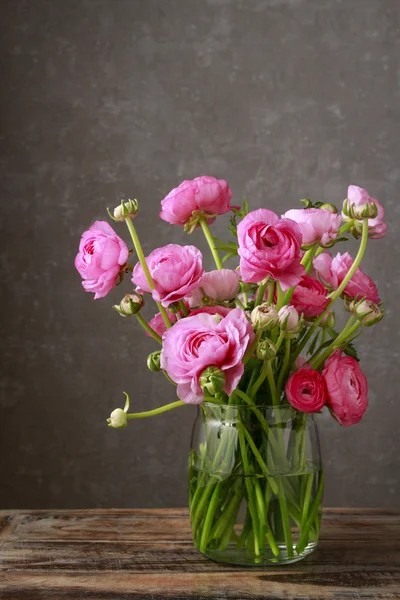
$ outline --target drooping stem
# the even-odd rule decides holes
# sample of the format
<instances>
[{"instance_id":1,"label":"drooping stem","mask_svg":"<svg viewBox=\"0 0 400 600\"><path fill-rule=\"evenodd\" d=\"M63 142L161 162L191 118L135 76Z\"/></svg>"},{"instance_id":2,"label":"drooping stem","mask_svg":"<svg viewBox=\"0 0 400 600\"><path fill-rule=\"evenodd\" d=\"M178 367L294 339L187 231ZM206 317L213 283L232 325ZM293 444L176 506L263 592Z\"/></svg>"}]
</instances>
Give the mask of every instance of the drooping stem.
<instances>
[{"instance_id":1,"label":"drooping stem","mask_svg":"<svg viewBox=\"0 0 400 600\"><path fill-rule=\"evenodd\" d=\"M154 331L148 323L142 316L139 312L138 314L137 312L136 317L138 321L144 329L148 332L151 337L161 344L162 340L160 336Z\"/></svg>"},{"instance_id":2,"label":"drooping stem","mask_svg":"<svg viewBox=\"0 0 400 600\"><path fill-rule=\"evenodd\" d=\"M185 402L179 400L172 403L167 404L155 409L138 413L129 413L126 415L127 419L145 418L157 415L179 407L187 405Z\"/></svg>"},{"instance_id":3,"label":"drooping stem","mask_svg":"<svg viewBox=\"0 0 400 600\"><path fill-rule=\"evenodd\" d=\"M199 219L199 223L209 246L218 270L221 270L223 267L223 265L217 249L216 248L207 221L204 216Z\"/></svg>"},{"instance_id":4,"label":"drooping stem","mask_svg":"<svg viewBox=\"0 0 400 600\"><path fill-rule=\"evenodd\" d=\"M140 241L132 220L131 217L127 217L125 220L127 226L133 242L137 256L141 266L150 290L154 290L156 287L149 270ZM171 323L169 319L165 308L158 302L156 302L165 324L167 328L171 327Z\"/></svg>"}]
</instances>

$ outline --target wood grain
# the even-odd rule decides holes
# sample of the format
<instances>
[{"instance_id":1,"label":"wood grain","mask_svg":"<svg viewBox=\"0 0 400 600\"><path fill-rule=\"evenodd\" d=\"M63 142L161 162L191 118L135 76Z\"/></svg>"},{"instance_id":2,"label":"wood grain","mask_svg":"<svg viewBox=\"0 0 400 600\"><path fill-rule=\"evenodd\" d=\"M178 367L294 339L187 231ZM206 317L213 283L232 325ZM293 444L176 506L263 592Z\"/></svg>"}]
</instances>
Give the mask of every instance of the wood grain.
<instances>
[{"instance_id":1,"label":"wood grain","mask_svg":"<svg viewBox=\"0 0 400 600\"><path fill-rule=\"evenodd\" d=\"M318 550L301 562L290 566L256 569L220 565L204 558L193 548L187 509L165 510L13 511L0 511L0 598L7 600L61 600L82 598L91 600L160 599L166 598L182 600L229 599L266 599L274 600L291 598L304 600L351 599L400 599L400 511L387 510L327 509L324 513L320 545Z\"/></svg>"}]
</instances>

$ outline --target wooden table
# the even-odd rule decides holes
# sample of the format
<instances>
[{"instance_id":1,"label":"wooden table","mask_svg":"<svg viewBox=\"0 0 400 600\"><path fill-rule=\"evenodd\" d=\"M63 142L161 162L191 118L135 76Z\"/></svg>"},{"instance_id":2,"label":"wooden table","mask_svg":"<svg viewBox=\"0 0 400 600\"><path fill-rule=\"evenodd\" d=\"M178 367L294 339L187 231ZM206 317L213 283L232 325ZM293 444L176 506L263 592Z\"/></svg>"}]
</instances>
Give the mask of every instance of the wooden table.
<instances>
[{"instance_id":1,"label":"wooden table","mask_svg":"<svg viewBox=\"0 0 400 600\"><path fill-rule=\"evenodd\" d=\"M322 599L400 599L400 511L379 510L325 509L319 549L303 561L291 566L267 568L240 568L219 565L206 559L195 550L192 544L187 509L166 510L0 511L0 598L7 600L66 599L114 600L163 599L196 600L217 599Z\"/></svg>"}]
</instances>

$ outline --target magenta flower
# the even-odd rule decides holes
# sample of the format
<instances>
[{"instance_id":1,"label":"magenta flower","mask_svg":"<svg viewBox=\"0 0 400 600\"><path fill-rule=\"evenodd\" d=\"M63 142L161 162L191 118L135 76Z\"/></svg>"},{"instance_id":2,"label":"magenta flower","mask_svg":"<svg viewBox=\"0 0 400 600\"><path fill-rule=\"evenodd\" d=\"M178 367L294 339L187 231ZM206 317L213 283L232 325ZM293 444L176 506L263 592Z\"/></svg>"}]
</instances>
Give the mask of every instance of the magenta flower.
<instances>
[{"instance_id":1,"label":"magenta flower","mask_svg":"<svg viewBox=\"0 0 400 600\"><path fill-rule=\"evenodd\" d=\"M163 340L163 349L161 355L161 366L178 385L177 390L178 397L186 403L197 404L202 402L204 395L200 387L199 380L201 374L208 366L216 366L224 372L226 380L225 385L225 391L229 396L237 386L244 371L243 357L254 336L252 328L243 311L237 308L232 310L226 317L202 313L182 319L164 333Z\"/></svg>"},{"instance_id":2,"label":"magenta flower","mask_svg":"<svg viewBox=\"0 0 400 600\"><path fill-rule=\"evenodd\" d=\"M211 298L217 302L222 302L231 300L236 296L240 289L239 282L239 272L228 269L222 269L204 273L199 286L192 293L189 302L191 306L198 306L204 296Z\"/></svg>"},{"instance_id":3,"label":"magenta flower","mask_svg":"<svg viewBox=\"0 0 400 600\"><path fill-rule=\"evenodd\" d=\"M322 209L313 208L307 209L292 209L287 211L281 218L290 219L296 222L299 226L302 236L302 244L307 245L319 242L324 246L328 244L337 237L341 221L341 216Z\"/></svg>"},{"instance_id":4,"label":"magenta flower","mask_svg":"<svg viewBox=\"0 0 400 600\"><path fill-rule=\"evenodd\" d=\"M316 279L308 275L305 275L298 284L295 289L290 302L296 309L299 314L303 314L305 318L310 318L318 316L323 313L329 301L327 297L328 291L322 283Z\"/></svg>"},{"instance_id":5,"label":"magenta flower","mask_svg":"<svg viewBox=\"0 0 400 600\"><path fill-rule=\"evenodd\" d=\"M291 375L288 380L285 387L286 396L291 405L299 411L307 413L319 412L323 407L326 401L326 391L324 381L320 373L314 369L304 368L300 368Z\"/></svg>"},{"instance_id":6,"label":"magenta flower","mask_svg":"<svg viewBox=\"0 0 400 600\"><path fill-rule=\"evenodd\" d=\"M237 230L238 234L240 263L240 271L243 281L247 283L257 283L269 276L280 281L281 286L284 291L298 283L305 272L304 267L300 264L301 260L300 255L301 251L302 237L299 227L294 221L287 219L279 219L275 213L267 209L259 209L249 213L239 224Z\"/></svg>"},{"instance_id":7,"label":"magenta flower","mask_svg":"<svg viewBox=\"0 0 400 600\"><path fill-rule=\"evenodd\" d=\"M96 221L89 229L82 234L79 247L79 251L75 259L75 266L79 273L83 279L82 285L86 291L95 293L94 299L98 299L104 297L115 287L121 267L127 262L129 251L127 246L123 240L118 236L107 222L101 221Z\"/></svg>"},{"instance_id":8,"label":"magenta flower","mask_svg":"<svg viewBox=\"0 0 400 600\"><path fill-rule=\"evenodd\" d=\"M327 391L327 403L336 419L344 426L349 426L358 423L361 419L366 410L368 403L368 385L367 380L360 368L358 363L354 358L347 356L342 356L341 350L337 350L325 363L322 373Z\"/></svg>"},{"instance_id":9,"label":"magenta flower","mask_svg":"<svg viewBox=\"0 0 400 600\"><path fill-rule=\"evenodd\" d=\"M232 196L232 192L225 180L219 180L210 176L201 176L191 180L185 180L178 187L173 189L161 202L162 209L160 213L160 218L172 224L185 225L196 211L206 217L211 224L215 219L215 215L223 214L231 210L230 201Z\"/></svg>"},{"instance_id":10,"label":"magenta flower","mask_svg":"<svg viewBox=\"0 0 400 600\"><path fill-rule=\"evenodd\" d=\"M195 246L182 246L175 244L170 244L154 250L146 259L149 270L156 287L151 291L140 263L136 264L133 270L132 277L132 282L141 290L145 292L151 292L154 300L161 303L165 307L172 303L180 300L189 295L192 290L198 287L204 272L202 265L202 254Z\"/></svg>"},{"instance_id":11,"label":"magenta flower","mask_svg":"<svg viewBox=\"0 0 400 600\"><path fill-rule=\"evenodd\" d=\"M314 259L313 263L319 277L334 290L337 289L344 279L354 262L350 254L346 252L343 254L339 253L332 259L329 253L323 253ZM359 266L345 288L343 294L350 299L359 298L365 298L379 304L380 300L376 285L370 277L364 273Z\"/></svg>"},{"instance_id":12,"label":"magenta flower","mask_svg":"<svg viewBox=\"0 0 400 600\"><path fill-rule=\"evenodd\" d=\"M387 231L387 225L384 221L384 207L374 198L370 197L368 191L362 188L351 184L348 188L347 197L351 206L361 207L368 203L373 203L376 205L378 212L377 217L368 220L369 232L369 237L375 239L384 237ZM347 217L343 214L343 218L347 221Z\"/></svg>"}]
</instances>

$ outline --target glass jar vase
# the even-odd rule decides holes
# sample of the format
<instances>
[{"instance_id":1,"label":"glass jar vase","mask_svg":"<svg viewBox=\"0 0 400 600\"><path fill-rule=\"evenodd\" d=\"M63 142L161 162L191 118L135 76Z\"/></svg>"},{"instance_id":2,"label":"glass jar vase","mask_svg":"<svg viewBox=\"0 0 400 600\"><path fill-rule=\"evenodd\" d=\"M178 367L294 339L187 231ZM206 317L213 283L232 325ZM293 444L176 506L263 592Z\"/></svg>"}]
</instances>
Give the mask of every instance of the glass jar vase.
<instances>
[{"instance_id":1,"label":"glass jar vase","mask_svg":"<svg viewBox=\"0 0 400 600\"><path fill-rule=\"evenodd\" d=\"M194 425L189 463L189 506L194 543L201 553L213 560L240 565L261 565L290 563L299 561L316 548L319 535L323 493L323 475L318 434L313 415L297 412L289 405L278 407L251 405L217 405L210 402L199 405L199 413Z\"/></svg>"}]
</instances>

